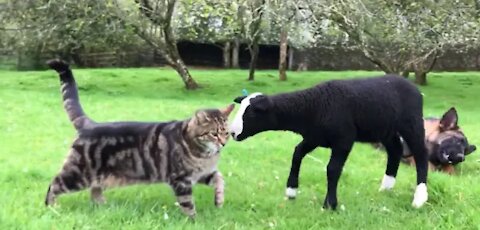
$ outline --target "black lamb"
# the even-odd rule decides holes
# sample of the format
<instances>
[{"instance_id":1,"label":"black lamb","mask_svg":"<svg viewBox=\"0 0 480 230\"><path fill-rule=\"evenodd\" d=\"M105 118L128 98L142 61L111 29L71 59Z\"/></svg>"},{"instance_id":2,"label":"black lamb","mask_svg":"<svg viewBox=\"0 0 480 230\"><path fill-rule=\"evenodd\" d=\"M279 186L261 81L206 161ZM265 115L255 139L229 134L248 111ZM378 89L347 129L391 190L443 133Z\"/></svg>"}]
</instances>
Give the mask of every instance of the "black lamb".
<instances>
[{"instance_id":1,"label":"black lamb","mask_svg":"<svg viewBox=\"0 0 480 230\"><path fill-rule=\"evenodd\" d=\"M385 147L388 153L386 171L381 184L380 190L388 190L393 188L402 153L402 145L400 141L400 136L404 139L413 153L416 164L417 184L412 205L419 208L429 199L426 186L428 169L426 149L424 143L423 108L423 100L422 95L415 85L402 77L394 75L385 75L376 77L326 81L313 87L298 91L267 96L260 93L235 98L234 101L241 104L229 130L235 140L240 141L261 132L272 130L280 130L291 131L300 135L304 138L295 148L293 155L289 177L287 183L286 195L291 199L295 198L298 185L298 176L302 160L306 154L318 147L324 147L331 148L331 155L327 168L327 176L328 184L327 193L324 203L324 208L337 209L337 184L345 162L355 142L381 142Z\"/></svg>"}]
</instances>

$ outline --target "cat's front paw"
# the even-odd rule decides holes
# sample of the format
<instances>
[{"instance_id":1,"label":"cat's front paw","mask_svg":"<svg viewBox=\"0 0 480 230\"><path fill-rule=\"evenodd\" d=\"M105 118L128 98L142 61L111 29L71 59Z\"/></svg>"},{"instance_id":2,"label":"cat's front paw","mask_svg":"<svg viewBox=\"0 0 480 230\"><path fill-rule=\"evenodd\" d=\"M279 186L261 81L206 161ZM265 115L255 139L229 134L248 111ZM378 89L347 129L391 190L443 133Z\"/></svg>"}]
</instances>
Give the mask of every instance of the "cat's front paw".
<instances>
[{"instance_id":1,"label":"cat's front paw","mask_svg":"<svg viewBox=\"0 0 480 230\"><path fill-rule=\"evenodd\" d=\"M94 204L99 205L105 205L106 203L106 199L103 195L101 196L93 197L92 200Z\"/></svg>"},{"instance_id":2,"label":"cat's front paw","mask_svg":"<svg viewBox=\"0 0 480 230\"><path fill-rule=\"evenodd\" d=\"M190 218L193 219L195 219L196 215L196 212L195 207L191 208L184 207L180 207L182 208L182 212Z\"/></svg>"},{"instance_id":3,"label":"cat's front paw","mask_svg":"<svg viewBox=\"0 0 480 230\"><path fill-rule=\"evenodd\" d=\"M219 172L217 172L215 176L214 184L215 196L215 206L220 208L221 207L223 206L224 202L224 195L225 183L222 174Z\"/></svg>"},{"instance_id":4,"label":"cat's front paw","mask_svg":"<svg viewBox=\"0 0 480 230\"><path fill-rule=\"evenodd\" d=\"M219 208L223 207L224 201L224 195L223 191L220 193L215 195L215 206Z\"/></svg>"}]
</instances>

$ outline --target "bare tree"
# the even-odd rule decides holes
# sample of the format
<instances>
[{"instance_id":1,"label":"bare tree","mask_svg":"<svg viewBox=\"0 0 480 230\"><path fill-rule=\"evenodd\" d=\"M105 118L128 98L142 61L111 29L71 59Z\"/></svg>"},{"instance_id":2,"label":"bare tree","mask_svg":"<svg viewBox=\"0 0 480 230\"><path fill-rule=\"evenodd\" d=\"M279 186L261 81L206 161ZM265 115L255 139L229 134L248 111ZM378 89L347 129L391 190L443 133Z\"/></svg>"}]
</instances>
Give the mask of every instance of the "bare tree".
<instances>
[{"instance_id":1,"label":"bare tree","mask_svg":"<svg viewBox=\"0 0 480 230\"><path fill-rule=\"evenodd\" d=\"M259 49L259 42L261 37L262 27L261 29L263 15L265 10L265 0L244 0L239 3L241 4L238 11L238 20L240 20L240 34L244 37L248 44L248 48L250 55L249 75L248 78L249 81L253 81L256 67L258 59Z\"/></svg>"},{"instance_id":2,"label":"bare tree","mask_svg":"<svg viewBox=\"0 0 480 230\"><path fill-rule=\"evenodd\" d=\"M282 30L280 34L280 46L279 65L279 80L282 81L286 81L287 79L286 68L287 70L287 58L288 38L288 31L286 28L282 28Z\"/></svg>"},{"instance_id":3,"label":"bare tree","mask_svg":"<svg viewBox=\"0 0 480 230\"><path fill-rule=\"evenodd\" d=\"M308 5L317 19L322 34L329 33L336 34L335 30L342 31L345 35L341 45L362 51L365 57L385 72L398 74L402 72L406 77L409 70L414 69L417 84L427 84L426 77L427 73L433 69L437 59L447 47L453 47L464 43L477 34L471 25L479 23L468 23L472 17L474 7L468 2L436 1L430 0L419 3L415 1L352 0L343 0L339 1L329 0L312 1Z\"/></svg>"},{"instance_id":4,"label":"bare tree","mask_svg":"<svg viewBox=\"0 0 480 230\"><path fill-rule=\"evenodd\" d=\"M286 0L271 0L269 5L269 9L273 17L269 19L274 21L280 29L279 44L280 51L279 52L279 81L287 81L287 76L286 72L287 68L287 56L289 37L289 33L293 25L299 25L295 19L297 12L298 6L297 8L298 1Z\"/></svg>"},{"instance_id":5,"label":"bare tree","mask_svg":"<svg viewBox=\"0 0 480 230\"><path fill-rule=\"evenodd\" d=\"M193 79L180 55L178 51L176 38L173 30L172 23L176 2L176 0L134 0L135 5L133 7L138 8L137 12L129 10L133 6L124 4L124 1L114 0L117 6L119 15L128 27L132 27L136 34L155 49L157 49L167 61L168 65L175 69L181 78L185 85L186 89L191 90L197 89L199 86L195 80Z\"/></svg>"}]
</instances>

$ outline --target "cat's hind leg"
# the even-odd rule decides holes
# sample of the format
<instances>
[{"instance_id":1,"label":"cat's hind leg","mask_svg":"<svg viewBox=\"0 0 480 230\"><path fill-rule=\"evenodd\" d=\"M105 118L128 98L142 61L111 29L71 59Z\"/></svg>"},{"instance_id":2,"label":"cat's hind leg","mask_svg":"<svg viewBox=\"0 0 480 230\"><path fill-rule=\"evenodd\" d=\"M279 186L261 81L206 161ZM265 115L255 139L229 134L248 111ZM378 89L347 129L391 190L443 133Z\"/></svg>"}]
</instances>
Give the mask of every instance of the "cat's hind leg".
<instances>
[{"instance_id":1,"label":"cat's hind leg","mask_svg":"<svg viewBox=\"0 0 480 230\"><path fill-rule=\"evenodd\" d=\"M195 218L196 212L195 207L194 200L192 196L192 184L190 181L186 180L177 180L172 182L172 187L174 191L178 202L180 207L182 210L182 212L192 218Z\"/></svg>"},{"instance_id":2,"label":"cat's hind leg","mask_svg":"<svg viewBox=\"0 0 480 230\"><path fill-rule=\"evenodd\" d=\"M99 204L105 204L106 202L106 200L103 194L103 187L98 184L93 183L90 189L91 196L91 200L96 203Z\"/></svg>"}]
</instances>

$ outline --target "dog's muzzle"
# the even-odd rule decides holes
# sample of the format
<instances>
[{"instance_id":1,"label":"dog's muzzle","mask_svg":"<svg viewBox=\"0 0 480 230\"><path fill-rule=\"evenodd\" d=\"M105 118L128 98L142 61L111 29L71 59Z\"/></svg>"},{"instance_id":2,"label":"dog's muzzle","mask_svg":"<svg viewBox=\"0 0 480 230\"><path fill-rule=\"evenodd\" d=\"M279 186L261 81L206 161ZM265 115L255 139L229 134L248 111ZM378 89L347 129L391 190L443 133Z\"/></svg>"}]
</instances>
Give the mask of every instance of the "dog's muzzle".
<instances>
[{"instance_id":1,"label":"dog's muzzle","mask_svg":"<svg viewBox=\"0 0 480 230\"><path fill-rule=\"evenodd\" d=\"M453 154L454 153L446 154L448 153L443 153L442 156L444 165L445 164L456 164L465 161L465 155L463 153L459 153Z\"/></svg>"}]
</instances>

